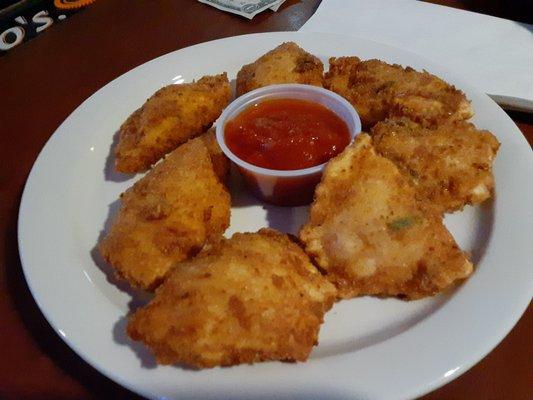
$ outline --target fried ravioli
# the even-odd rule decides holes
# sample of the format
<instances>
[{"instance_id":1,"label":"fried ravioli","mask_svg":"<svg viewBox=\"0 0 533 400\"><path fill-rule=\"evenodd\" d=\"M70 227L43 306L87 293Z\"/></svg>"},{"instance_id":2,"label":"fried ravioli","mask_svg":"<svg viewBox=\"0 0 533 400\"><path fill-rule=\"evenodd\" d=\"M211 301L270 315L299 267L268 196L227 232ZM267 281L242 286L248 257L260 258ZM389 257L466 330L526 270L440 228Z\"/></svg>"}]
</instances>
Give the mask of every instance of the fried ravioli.
<instances>
[{"instance_id":1,"label":"fried ravioli","mask_svg":"<svg viewBox=\"0 0 533 400\"><path fill-rule=\"evenodd\" d=\"M229 225L230 215L230 196L215 174L208 151L201 138L197 138L188 142L169 154L144 177L121 195L121 207L109 231L99 244L99 250L106 261L113 266L118 274L135 286L150 290L156 287L175 264L195 255L207 241L218 239Z\"/></svg>"},{"instance_id":2,"label":"fried ravioli","mask_svg":"<svg viewBox=\"0 0 533 400\"><path fill-rule=\"evenodd\" d=\"M327 164L321 183L316 188L315 200L311 207L310 219L299 234L306 250L326 273L326 277L338 287L340 297L347 298L362 295L398 296L413 299L436 294L458 281L467 278L472 272L473 266L457 245L437 214L426 212L415 198L415 189L390 160L377 155L367 134L360 134L355 142Z\"/></svg>"},{"instance_id":3,"label":"fried ravioli","mask_svg":"<svg viewBox=\"0 0 533 400\"><path fill-rule=\"evenodd\" d=\"M274 84L296 83L313 85L322 87L323 73L323 64L318 58L308 53L293 42L286 42L263 55L253 63L243 66L237 75L236 91L238 96L258 88Z\"/></svg>"},{"instance_id":4,"label":"fried ravioli","mask_svg":"<svg viewBox=\"0 0 533 400\"><path fill-rule=\"evenodd\" d=\"M231 97L231 91L227 75L225 73L215 76L205 76L193 83L166 86L159 90L152 96L124 122L119 131L119 141L115 149L116 161L115 166L117 171L125 173L134 173L146 170L166 154L192 138L199 135L211 126L229 102Z\"/></svg>"},{"instance_id":5,"label":"fried ravioli","mask_svg":"<svg viewBox=\"0 0 533 400\"><path fill-rule=\"evenodd\" d=\"M216 139L215 127L209 129L206 133L200 136L208 150L213 166L215 172L222 182L226 181L229 175L230 165L230 160L225 156Z\"/></svg>"},{"instance_id":6,"label":"fried ravioli","mask_svg":"<svg viewBox=\"0 0 533 400\"><path fill-rule=\"evenodd\" d=\"M376 123L389 117L404 116L428 126L433 126L448 120L461 120L470 118L473 114L470 104L463 93L439 78L425 71L419 72L409 67L405 68L396 64L391 65L379 60L372 60L362 61L356 57L329 58L330 67L325 76L325 87L341 95L351 102L358 112L364 127L368 128Z\"/></svg>"},{"instance_id":7,"label":"fried ravioli","mask_svg":"<svg viewBox=\"0 0 533 400\"><path fill-rule=\"evenodd\" d=\"M263 229L256 233L237 233L230 239L225 239L205 249L193 260L182 263L171 272L167 280L157 289L155 297L147 306L136 311L130 319L127 330L132 339L144 342L154 353L158 363L165 364L180 363L197 368L207 368L221 365L225 366L269 360L302 361L306 360L317 341L319 329L326 311L332 306L335 296L335 288L317 271L301 248L285 235L270 229Z\"/></svg>"},{"instance_id":8,"label":"fried ravioli","mask_svg":"<svg viewBox=\"0 0 533 400\"><path fill-rule=\"evenodd\" d=\"M377 152L393 161L411 180L417 189L417 197L440 213L460 210L467 204L476 204L484 201L491 196L494 186L494 179L492 173L492 163L499 147L499 142L489 131L476 129L473 124L462 121L453 121L440 125L435 129L427 129L407 119L381 121L372 128L373 142Z\"/></svg>"}]
</instances>

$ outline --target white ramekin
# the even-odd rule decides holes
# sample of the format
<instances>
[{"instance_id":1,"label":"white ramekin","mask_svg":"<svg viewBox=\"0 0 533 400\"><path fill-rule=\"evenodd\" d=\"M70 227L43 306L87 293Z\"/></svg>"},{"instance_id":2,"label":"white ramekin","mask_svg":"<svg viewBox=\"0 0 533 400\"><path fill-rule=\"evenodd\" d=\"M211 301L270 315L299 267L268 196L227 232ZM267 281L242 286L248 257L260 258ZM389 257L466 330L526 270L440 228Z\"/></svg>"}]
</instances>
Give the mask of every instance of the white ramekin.
<instances>
[{"instance_id":1,"label":"white ramekin","mask_svg":"<svg viewBox=\"0 0 533 400\"><path fill-rule=\"evenodd\" d=\"M252 192L259 198L272 204L289 206L306 204L312 201L315 186L319 182L326 163L303 169L293 170L274 170L253 165L237 157L228 147L225 142L225 128L226 122L232 119L253 104L272 99L296 99L309 101L323 105L339 116L347 125L352 141L361 130L361 123L358 114L349 102L335 93L325 89L309 85L295 84L281 84L263 87L247 93L233 101L222 113L216 124L216 138L223 152L238 168Z\"/></svg>"}]
</instances>

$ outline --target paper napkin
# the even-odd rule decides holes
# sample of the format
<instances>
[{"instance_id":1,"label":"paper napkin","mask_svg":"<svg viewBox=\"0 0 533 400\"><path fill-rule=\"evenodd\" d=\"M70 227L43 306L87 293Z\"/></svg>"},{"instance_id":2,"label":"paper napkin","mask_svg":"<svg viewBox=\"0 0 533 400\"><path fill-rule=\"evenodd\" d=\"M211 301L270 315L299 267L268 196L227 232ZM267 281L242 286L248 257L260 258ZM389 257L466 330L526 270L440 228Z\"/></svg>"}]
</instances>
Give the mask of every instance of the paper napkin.
<instances>
[{"instance_id":1,"label":"paper napkin","mask_svg":"<svg viewBox=\"0 0 533 400\"><path fill-rule=\"evenodd\" d=\"M328 32L355 36L372 40L414 52L448 68L491 96L499 103L504 106L533 112L533 26L508 20L413 0L324 0L310 20L302 27L300 31Z\"/></svg>"}]
</instances>

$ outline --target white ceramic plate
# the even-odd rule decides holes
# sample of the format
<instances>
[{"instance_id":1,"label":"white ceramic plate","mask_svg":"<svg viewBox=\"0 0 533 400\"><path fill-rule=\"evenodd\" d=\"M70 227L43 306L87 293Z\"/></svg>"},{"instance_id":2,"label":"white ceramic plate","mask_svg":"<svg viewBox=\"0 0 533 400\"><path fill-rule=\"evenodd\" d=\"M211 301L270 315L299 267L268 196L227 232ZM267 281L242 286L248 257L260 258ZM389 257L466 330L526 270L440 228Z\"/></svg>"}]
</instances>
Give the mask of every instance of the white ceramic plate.
<instances>
[{"instance_id":1,"label":"white ceramic plate","mask_svg":"<svg viewBox=\"0 0 533 400\"><path fill-rule=\"evenodd\" d=\"M67 118L50 139L37 159L28 179L21 203L19 222L19 247L25 275L34 297L49 322L70 347L99 371L128 388L149 398L314 398L403 399L421 395L460 375L490 351L512 328L531 299L533 280L531 264L531 241L533 213L533 154L518 128L492 100L442 68L412 54L370 41L334 35L302 33L270 33L229 38L202 44L174 52L139 66L100 89ZM472 101L476 114L474 121L479 128L490 129L502 143L495 165L496 199L478 208L469 208L445 220L463 248L472 252L477 267L473 277L452 293L414 302L365 297L339 303L328 313L320 334L320 344L313 352L308 362L295 364L275 362L196 371L170 366L156 366L147 350L141 345L130 341L125 334L126 316L130 308L145 300L141 294L130 291L125 284L116 282L94 249L109 216L116 212L118 195L137 179L113 173L110 151L115 133L122 121L159 87L225 71L233 78L241 66L281 43L292 39L326 62L329 56L356 55L365 58L377 58L431 71L464 90ZM306 208L284 209L261 205L242 190L238 181L233 181L235 195L229 235L237 231L253 231L265 225L295 233L306 215Z\"/></svg>"}]
</instances>

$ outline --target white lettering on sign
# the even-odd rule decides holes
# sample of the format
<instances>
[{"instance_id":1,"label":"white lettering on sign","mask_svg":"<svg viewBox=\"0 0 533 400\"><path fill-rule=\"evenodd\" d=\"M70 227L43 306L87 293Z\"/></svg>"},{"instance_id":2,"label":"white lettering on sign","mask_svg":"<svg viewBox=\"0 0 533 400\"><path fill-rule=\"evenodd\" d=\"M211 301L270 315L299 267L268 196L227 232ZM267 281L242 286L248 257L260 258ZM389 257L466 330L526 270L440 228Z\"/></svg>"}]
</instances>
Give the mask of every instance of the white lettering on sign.
<instances>
[{"instance_id":1,"label":"white lettering on sign","mask_svg":"<svg viewBox=\"0 0 533 400\"><path fill-rule=\"evenodd\" d=\"M32 21L36 24L44 24L36 28L36 32L39 33L44 30L51 26L54 22L52 18L47 15L49 15L48 11L40 11L33 16Z\"/></svg>"},{"instance_id":2,"label":"white lettering on sign","mask_svg":"<svg viewBox=\"0 0 533 400\"><path fill-rule=\"evenodd\" d=\"M14 20L22 25L27 25L27 21L25 17L21 16L19 16L15 18L16 19Z\"/></svg>"},{"instance_id":3,"label":"white lettering on sign","mask_svg":"<svg viewBox=\"0 0 533 400\"><path fill-rule=\"evenodd\" d=\"M7 29L0 34L0 50L8 50L16 46L22 42L25 36L25 32L23 28L18 26ZM10 33L14 35L15 39L7 41Z\"/></svg>"}]
</instances>

